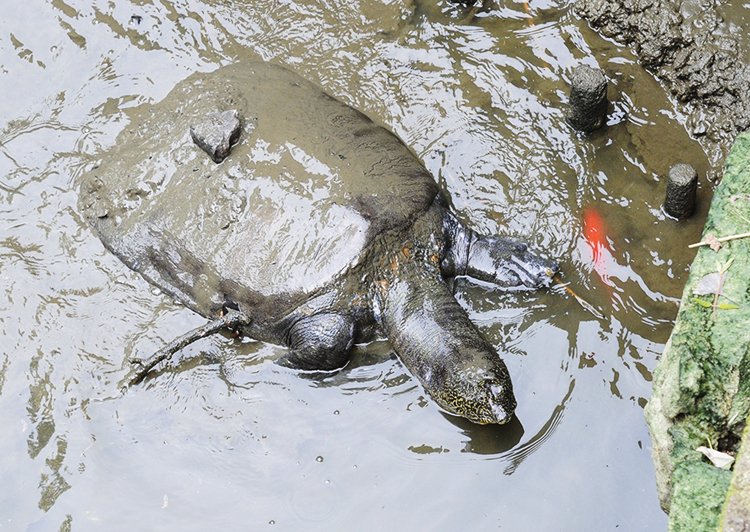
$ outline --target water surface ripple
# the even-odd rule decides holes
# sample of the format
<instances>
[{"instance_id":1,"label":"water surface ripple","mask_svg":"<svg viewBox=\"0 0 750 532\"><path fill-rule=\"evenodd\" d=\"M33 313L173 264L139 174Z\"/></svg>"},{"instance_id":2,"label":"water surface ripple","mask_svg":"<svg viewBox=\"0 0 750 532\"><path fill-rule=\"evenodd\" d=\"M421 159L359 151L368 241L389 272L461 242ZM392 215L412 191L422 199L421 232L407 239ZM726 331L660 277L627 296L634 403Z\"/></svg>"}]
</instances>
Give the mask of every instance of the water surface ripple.
<instances>
[{"instance_id":1,"label":"water surface ripple","mask_svg":"<svg viewBox=\"0 0 750 532\"><path fill-rule=\"evenodd\" d=\"M500 2L472 16L443 0L166 1L31 0L5 3L0 28L0 358L0 465L6 489L0 490L0 530L255 530L259 529L530 530L661 530L666 523L657 501L642 409L649 395L651 373L668 336L691 257L685 245L697 239L710 197L710 188L701 182L698 216L678 225L661 212L665 172L673 161L689 162L705 174L706 158L680 125L682 118L656 81L639 69L631 53L595 36L573 16L566 1ZM196 70L208 71L240 59L263 59L284 64L398 133L450 195L462 219L482 232L513 233L560 259L564 280L591 305L582 307L562 289L532 294L504 294L459 281L455 294L504 357L514 379L519 405L516 419L506 427L481 427L441 414L382 341L358 347L350 365L336 374L303 376L273 364L281 348L221 335L188 347L179 365L121 396L130 356L149 354L202 320L147 285L104 249L75 208L78 179L128 124L126 110L163 98L175 83ZM569 130L563 117L572 67L581 63L602 66L611 80L609 128L585 138ZM593 211L604 221L603 241L593 248L584 237L583 219Z\"/></svg>"}]
</instances>

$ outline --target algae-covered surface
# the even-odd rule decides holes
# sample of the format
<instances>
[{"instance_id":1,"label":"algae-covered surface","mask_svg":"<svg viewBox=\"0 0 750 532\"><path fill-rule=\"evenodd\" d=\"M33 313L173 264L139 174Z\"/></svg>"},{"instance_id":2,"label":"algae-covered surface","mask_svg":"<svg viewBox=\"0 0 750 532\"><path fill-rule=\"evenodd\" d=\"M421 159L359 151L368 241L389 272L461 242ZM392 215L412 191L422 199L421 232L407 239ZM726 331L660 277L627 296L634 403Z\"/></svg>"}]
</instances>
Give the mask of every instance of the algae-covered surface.
<instances>
[{"instance_id":1,"label":"algae-covered surface","mask_svg":"<svg viewBox=\"0 0 750 532\"><path fill-rule=\"evenodd\" d=\"M725 532L741 532L747 530L750 523L750 423L747 423L744 432L741 449L738 455L726 501L722 519L721 530Z\"/></svg>"},{"instance_id":2,"label":"algae-covered surface","mask_svg":"<svg viewBox=\"0 0 750 532\"><path fill-rule=\"evenodd\" d=\"M720 248L705 246L697 254L686 285L674 330L655 373L654 391L646 412L652 435L659 488L663 505L670 507L670 527L675 530L703 530L716 528L732 472L716 468L696 448L704 445L733 455L737 450L750 406L750 302L750 239L745 238L724 242ZM704 240L747 232L750 227L750 132L738 137L727 160L723 179L715 193L704 231Z\"/></svg>"}]
</instances>

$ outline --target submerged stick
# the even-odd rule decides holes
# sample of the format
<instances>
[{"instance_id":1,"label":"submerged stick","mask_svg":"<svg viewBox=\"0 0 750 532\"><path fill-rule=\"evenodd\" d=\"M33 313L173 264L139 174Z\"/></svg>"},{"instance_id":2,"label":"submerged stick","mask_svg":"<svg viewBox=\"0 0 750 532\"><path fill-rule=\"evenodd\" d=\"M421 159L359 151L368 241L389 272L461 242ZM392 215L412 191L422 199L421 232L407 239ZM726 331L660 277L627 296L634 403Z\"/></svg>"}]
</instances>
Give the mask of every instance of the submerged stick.
<instances>
[{"instance_id":1,"label":"submerged stick","mask_svg":"<svg viewBox=\"0 0 750 532\"><path fill-rule=\"evenodd\" d=\"M720 243L737 239L747 238L750 237L750 232L746 232L748 233L743 233L726 236L724 237L716 238L716 242ZM688 248L694 248L706 245L709 245L713 243L713 241L703 241L688 245Z\"/></svg>"},{"instance_id":2,"label":"submerged stick","mask_svg":"<svg viewBox=\"0 0 750 532\"><path fill-rule=\"evenodd\" d=\"M483 1L481 4L477 5L477 4L473 5L468 13L461 21L463 23L467 23L465 24L471 23L478 12L483 6Z\"/></svg>"},{"instance_id":3,"label":"submerged stick","mask_svg":"<svg viewBox=\"0 0 750 532\"><path fill-rule=\"evenodd\" d=\"M141 368L129 382L130 386L139 384L144 380L147 375L156 365L170 357L193 342L216 333L223 329L236 327L242 325L247 325L251 322L246 315L236 310L230 310L227 314L217 319L196 328L177 338L145 360L137 359L132 359L131 363L138 364Z\"/></svg>"},{"instance_id":4,"label":"submerged stick","mask_svg":"<svg viewBox=\"0 0 750 532\"><path fill-rule=\"evenodd\" d=\"M597 309L591 304L580 296L567 285L570 283L564 283L557 274L552 279L557 282L557 286L561 286L568 293L586 310L593 314L596 318L600 319L604 319L605 316Z\"/></svg>"}]
</instances>

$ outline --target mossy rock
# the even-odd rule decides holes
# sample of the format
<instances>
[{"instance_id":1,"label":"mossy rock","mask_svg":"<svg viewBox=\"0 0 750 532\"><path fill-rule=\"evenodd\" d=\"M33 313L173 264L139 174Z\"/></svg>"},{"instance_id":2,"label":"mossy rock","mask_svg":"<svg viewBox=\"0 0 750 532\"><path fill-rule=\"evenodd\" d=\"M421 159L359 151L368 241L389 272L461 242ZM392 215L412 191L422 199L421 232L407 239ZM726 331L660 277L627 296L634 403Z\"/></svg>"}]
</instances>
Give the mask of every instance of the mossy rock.
<instances>
[{"instance_id":1,"label":"mossy rock","mask_svg":"<svg viewBox=\"0 0 750 532\"><path fill-rule=\"evenodd\" d=\"M692 265L674 328L655 373L652 397L646 409L646 418L651 432L661 506L670 511L670 530L714 530L718 527L722 508L732 473L714 467L696 448L704 445L732 454L737 452L750 408L750 261L750 237L725 242L717 252L706 246L700 248ZM750 131L738 136L727 160L722 181L716 189L704 231L704 240L711 235L719 237L750 232ZM713 296L693 294L704 276L718 271L727 266L717 308L712 308Z\"/></svg>"},{"instance_id":2,"label":"mossy rock","mask_svg":"<svg viewBox=\"0 0 750 532\"><path fill-rule=\"evenodd\" d=\"M745 427L742 446L738 455L730 487L727 496L723 514L721 530L725 532L740 532L750 529L750 422Z\"/></svg>"}]
</instances>

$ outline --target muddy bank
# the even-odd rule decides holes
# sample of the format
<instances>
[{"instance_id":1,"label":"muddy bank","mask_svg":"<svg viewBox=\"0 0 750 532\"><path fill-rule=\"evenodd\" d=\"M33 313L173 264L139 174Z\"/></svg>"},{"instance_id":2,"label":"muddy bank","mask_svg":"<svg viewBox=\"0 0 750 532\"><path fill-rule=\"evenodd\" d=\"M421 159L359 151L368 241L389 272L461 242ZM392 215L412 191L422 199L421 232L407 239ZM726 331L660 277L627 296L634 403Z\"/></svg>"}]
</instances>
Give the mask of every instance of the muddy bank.
<instances>
[{"instance_id":1,"label":"muddy bank","mask_svg":"<svg viewBox=\"0 0 750 532\"><path fill-rule=\"evenodd\" d=\"M734 456L738 452L750 406L750 331L746 325L750 320L750 239L742 238L701 248L692 264L674 329L655 373L653 394L646 408L646 417L651 432L658 487L662 506L670 512L670 530L713 530L717 528L733 472L714 466L697 448L708 448ZM715 193L703 236L703 241L746 232L750 209L750 133L744 133L738 137L728 157L722 180Z\"/></svg>"},{"instance_id":2,"label":"muddy bank","mask_svg":"<svg viewBox=\"0 0 750 532\"><path fill-rule=\"evenodd\" d=\"M748 9L744 6L729 6L717 0L576 0L575 11L595 29L605 36L633 47L642 64L662 80L675 98L682 103L687 114L686 126L693 135L700 139L715 168L719 167L736 135L750 127L750 70L744 24Z\"/></svg>"}]
</instances>

